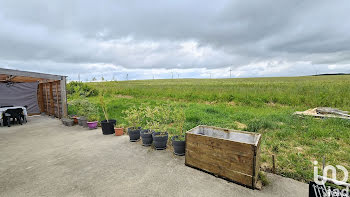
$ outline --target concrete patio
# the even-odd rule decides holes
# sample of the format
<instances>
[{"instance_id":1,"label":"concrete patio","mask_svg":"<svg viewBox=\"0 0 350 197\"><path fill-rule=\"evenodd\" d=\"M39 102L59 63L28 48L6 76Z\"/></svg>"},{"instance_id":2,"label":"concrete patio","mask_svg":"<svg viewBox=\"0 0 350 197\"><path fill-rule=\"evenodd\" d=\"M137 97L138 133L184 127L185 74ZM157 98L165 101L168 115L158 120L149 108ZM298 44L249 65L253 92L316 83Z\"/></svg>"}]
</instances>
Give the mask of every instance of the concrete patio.
<instances>
[{"instance_id":1,"label":"concrete patio","mask_svg":"<svg viewBox=\"0 0 350 197\"><path fill-rule=\"evenodd\" d=\"M91 130L78 126L66 127L57 119L43 116L30 117L27 124L0 128L0 196L228 196L232 197L259 196L299 196L308 196L308 185L304 183L274 175L268 174L270 185L260 190L252 190L191 168L184 165L184 157L174 156L170 150L158 151L142 146L138 142L134 143L129 142L127 135L118 137L111 135L102 135L101 129Z\"/></svg>"}]
</instances>

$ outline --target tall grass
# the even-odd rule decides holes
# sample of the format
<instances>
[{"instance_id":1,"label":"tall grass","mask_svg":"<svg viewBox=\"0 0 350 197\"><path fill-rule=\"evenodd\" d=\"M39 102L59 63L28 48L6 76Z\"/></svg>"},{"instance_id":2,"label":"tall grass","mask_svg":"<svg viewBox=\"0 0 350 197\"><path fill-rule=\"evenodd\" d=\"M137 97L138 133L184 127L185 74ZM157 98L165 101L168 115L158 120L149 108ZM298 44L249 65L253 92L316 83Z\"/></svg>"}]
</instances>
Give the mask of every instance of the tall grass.
<instances>
[{"instance_id":1,"label":"tall grass","mask_svg":"<svg viewBox=\"0 0 350 197\"><path fill-rule=\"evenodd\" d=\"M311 107L322 106L339 107L349 109L350 103L350 75L342 76L321 76L277 78L257 78L235 79L183 79L161 80L128 81L118 82L105 82L103 86L110 95L128 95L137 98L164 99L170 99L179 101L208 102L234 102L240 105L260 106L267 103L285 105L299 107ZM92 83L90 84L98 89L102 88L101 83Z\"/></svg>"},{"instance_id":2,"label":"tall grass","mask_svg":"<svg viewBox=\"0 0 350 197\"><path fill-rule=\"evenodd\" d=\"M333 119L317 119L309 117L300 117L292 115L295 110L303 110L320 106L335 107L345 110L350 110L350 75L342 76L293 77L279 78L224 79L186 79L129 81L117 82L88 83L88 85L94 87L99 91L103 91L107 109L111 118L116 119L121 123L126 124L125 117L122 111L127 110L134 106L146 105L155 106L170 102L174 105L183 108L186 117L184 129L188 130L200 124L258 132L262 134L261 155L261 168L267 170L272 167L271 155L275 153L277 160L277 169L278 173L291 178L304 181L313 180L313 161L318 160L320 164L324 156L328 165L344 165L350 171L350 121ZM93 103L98 104L98 96L87 98ZM104 117L100 109L100 118ZM78 99L75 95L70 100ZM74 108L69 112L74 113ZM336 175L341 176L341 172Z\"/></svg>"}]
</instances>

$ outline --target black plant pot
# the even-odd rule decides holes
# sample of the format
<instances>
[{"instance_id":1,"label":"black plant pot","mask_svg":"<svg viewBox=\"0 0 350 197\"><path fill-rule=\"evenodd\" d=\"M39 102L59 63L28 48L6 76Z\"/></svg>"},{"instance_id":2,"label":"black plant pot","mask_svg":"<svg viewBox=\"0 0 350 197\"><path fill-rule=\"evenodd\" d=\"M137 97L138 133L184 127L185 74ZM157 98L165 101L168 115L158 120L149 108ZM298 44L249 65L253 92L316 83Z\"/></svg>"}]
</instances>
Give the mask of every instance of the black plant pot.
<instances>
[{"instance_id":1,"label":"black plant pot","mask_svg":"<svg viewBox=\"0 0 350 197\"><path fill-rule=\"evenodd\" d=\"M136 127L131 127L129 128L128 129L128 133L130 140L130 142L135 142L140 140L140 135L141 127L135 128Z\"/></svg>"},{"instance_id":2,"label":"black plant pot","mask_svg":"<svg viewBox=\"0 0 350 197\"><path fill-rule=\"evenodd\" d=\"M180 156L184 156L185 154L185 149L186 141L179 140L179 136L173 136L172 139L172 143L174 150L174 154Z\"/></svg>"},{"instance_id":3,"label":"black plant pot","mask_svg":"<svg viewBox=\"0 0 350 197\"><path fill-rule=\"evenodd\" d=\"M156 150L162 150L166 149L167 145L168 137L168 133L166 132L155 132L152 134L153 140L153 142Z\"/></svg>"},{"instance_id":4,"label":"black plant pot","mask_svg":"<svg viewBox=\"0 0 350 197\"><path fill-rule=\"evenodd\" d=\"M154 133L149 131L149 130L142 130L141 129L140 134L142 140L143 146L151 146L152 144L153 139L152 137L152 133Z\"/></svg>"},{"instance_id":5,"label":"black plant pot","mask_svg":"<svg viewBox=\"0 0 350 197\"><path fill-rule=\"evenodd\" d=\"M117 121L113 119L109 119L111 120L108 120L108 122L113 124L115 126L117 122ZM100 121L103 122L107 122L107 120L102 120L104 121Z\"/></svg>"},{"instance_id":6,"label":"black plant pot","mask_svg":"<svg viewBox=\"0 0 350 197\"><path fill-rule=\"evenodd\" d=\"M108 123L107 120L103 120L102 122L101 120L102 133L105 135L114 134L115 130L114 132L114 127L116 123L116 120L108 120Z\"/></svg>"}]
</instances>

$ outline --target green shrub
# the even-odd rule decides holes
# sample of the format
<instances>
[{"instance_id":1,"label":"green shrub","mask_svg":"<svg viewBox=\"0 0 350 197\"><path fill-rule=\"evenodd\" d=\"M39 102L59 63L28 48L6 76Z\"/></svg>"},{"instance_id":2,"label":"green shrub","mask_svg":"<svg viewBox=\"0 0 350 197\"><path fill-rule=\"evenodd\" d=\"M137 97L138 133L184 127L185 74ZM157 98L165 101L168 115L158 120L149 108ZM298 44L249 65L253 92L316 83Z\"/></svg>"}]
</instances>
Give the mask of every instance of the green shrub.
<instances>
[{"instance_id":1,"label":"green shrub","mask_svg":"<svg viewBox=\"0 0 350 197\"><path fill-rule=\"evenodd\" d=\"M268 121L264 119L253 119L249 121L247 125L247 130L251 132L257 132L261 129L264 129L275 128L275 124L274 124L270 121Z\"/></svg>"},{"instance_id":2,"label":"green shrub","mask_svg":"<svg viewBox=\"0 0 350 197\"><path fill-rule=\"evenodd\" d=\"M261 171L258 173L258 178L262 183L263 186L266 186L270 183L265 173Z\"/></svg>"},{"instance_id":3,"label":"green shrub","mask_svg":"<svg viewBox=\"0 0 350 197\"><path fill-rule=\"evenodd\" d=\"M83 99L76 99L68 103L69 107L68 106L69 112L69 114L73 114L75 115L87 117L90 120L88 121L93 121L98 119L99 110L97 106L90 102L85 98L81 98Z\"/></svg>"},{"instance_id":4,"label":"green shrub","mask_svg":"<svg viewBox=\"0 0 350 197\"><path fill-rule=\"evenodd\" d=\"M97 96L98 94L98 90L90 86L85 83L81 82L77 82L73 81L69 83L68 83L66 88L68 95L84 96L86 97Z\"/></svg>"},{"instance_id":5,"label":"green shrub","mask_svg":"<svg viewBox=\"0 0 350 197\"><path fill-rule=\"evenodd\" d=\"M141 118L142 118L142 114L139 109L135 106L133 107L123 111L122 113L127 117L123 118L128 122L128 126L133 126L131 127L136 128L142 125Z\"/></svg>"}]
</instances>

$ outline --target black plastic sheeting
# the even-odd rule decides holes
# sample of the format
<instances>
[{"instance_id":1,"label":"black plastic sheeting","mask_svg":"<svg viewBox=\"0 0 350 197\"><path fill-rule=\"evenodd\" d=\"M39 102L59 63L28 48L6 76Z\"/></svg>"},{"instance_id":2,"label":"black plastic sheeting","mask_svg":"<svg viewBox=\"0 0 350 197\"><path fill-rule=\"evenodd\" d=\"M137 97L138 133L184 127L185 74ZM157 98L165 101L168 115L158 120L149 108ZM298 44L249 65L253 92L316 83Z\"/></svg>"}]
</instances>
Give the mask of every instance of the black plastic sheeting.
<instances>
[{"instance_id":1,"label":"black plastic sheeting","mask_svg":"<svg viewBox=\"0 0 350 197\"><path fill-rule=\"evenodd\" d=\"M0 106L6 106L10 105L17 106L28 106L27 111L27 113L31 114L34 113L40 113L40 111L38 105L37 91L38 87L38 82L34 82L32 83L0 83Z\"/></svg>"}]
</instances>

